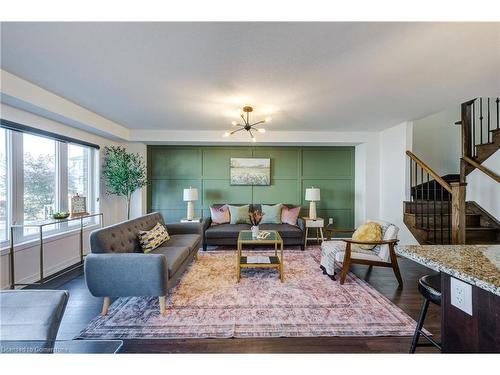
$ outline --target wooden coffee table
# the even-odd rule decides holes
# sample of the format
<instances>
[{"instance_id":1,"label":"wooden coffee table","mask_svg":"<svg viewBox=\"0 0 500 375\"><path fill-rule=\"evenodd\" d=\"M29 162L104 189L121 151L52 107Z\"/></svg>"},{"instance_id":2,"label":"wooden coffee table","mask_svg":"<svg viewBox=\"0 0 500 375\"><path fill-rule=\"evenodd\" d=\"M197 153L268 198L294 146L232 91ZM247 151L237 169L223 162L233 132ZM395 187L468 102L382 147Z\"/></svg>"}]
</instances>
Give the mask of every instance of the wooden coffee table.
<instances>
[{"instance_id":1,"label":"wooden coffee table","mask_svg":"<svg viewBox=\"0 0 500 375\"><path fill-rule=\"evenodd\" d=\"M239 282L241 277L241 268L275 268L279 271L281 283L284 281L283 254L283 241L280 235L277 231L269 230L270 234L266 239L256 239L252 238L252 232L249 230L244 230L239 232L237 244L237 282ZM264 244L274 245L274 256L268 256L264 255L258 257L268 260L267 262L254 262L246 256L242 256L242 249L243 245L266 245ZM278 244L280 247L280 255L278 258Z\"/></svg>"}]
</instances>

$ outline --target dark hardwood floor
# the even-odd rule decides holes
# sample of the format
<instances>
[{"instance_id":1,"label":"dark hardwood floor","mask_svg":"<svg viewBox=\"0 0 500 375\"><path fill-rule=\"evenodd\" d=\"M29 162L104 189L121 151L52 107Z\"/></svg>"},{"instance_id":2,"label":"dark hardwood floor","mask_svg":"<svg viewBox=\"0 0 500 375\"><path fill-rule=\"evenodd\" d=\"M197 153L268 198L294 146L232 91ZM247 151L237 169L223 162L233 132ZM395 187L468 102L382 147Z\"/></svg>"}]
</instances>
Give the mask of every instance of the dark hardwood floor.
<instances>
[{"instance_id":1,"label":"dark hardwood floor","mask_svg":"<svg viewBox=\"0 0 500 375\"><path fill-rule=\"evenodd\" d=\"M407 353L411 342L411 337L320 337L316 338L274 338L252 339L184 339L162 340L125 340L122 352L129 353L367 353ZM433 271L406 259L398 258L405 286L400 290L391 268L374 267L370 272L367 266L353 266L352 271L359 277L366 280L380 292L416 320L419 312L422 299L417 288L417 282L418 278ZM92 319L100 313L102 299L91 296L87 289L84 281L82 269L78 269L56 278L44 286L44 289L64 289L69 291L70 296L67 308L59 330L58 339L65 340L73 339L88 323ZM440 308L431 304L427 315L425 327L440 341ZM434 348L421 347L417 349L417 353L423 352L436 353Z\"/></svg>"}]
</instances>

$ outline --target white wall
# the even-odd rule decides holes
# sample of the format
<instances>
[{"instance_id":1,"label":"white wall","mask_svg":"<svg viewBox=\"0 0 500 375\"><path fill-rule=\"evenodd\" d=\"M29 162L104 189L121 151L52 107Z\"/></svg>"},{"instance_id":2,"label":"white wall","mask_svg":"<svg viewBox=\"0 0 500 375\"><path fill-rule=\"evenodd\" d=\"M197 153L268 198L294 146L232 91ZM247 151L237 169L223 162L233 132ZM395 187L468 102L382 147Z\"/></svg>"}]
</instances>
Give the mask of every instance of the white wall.
<instances>
[{"instance_id":1,"label":"white wall","mask_svg":"<svg viewBox=\"0 0 500 375\"><path fill-rule=\"evenodd\" d=\"M2 103L0 109L2 118L59 134L63 134L104 147L106 145L117 144L115 141L89 133L43 117L6 105ZM45 256L45 267L46 275L61 270L78 261L79 247L79 233L66 233L47 240L47 244L44 252ZM16 281L25 283L34 281L38 279L39 252L37 243L31 243L16 247ZM126 212L123 200L112 196L107 196L104 192L104 185L100 180L100 195L99 200L100 212L104 212L104 224L108 225L125 219ZM1 272L0 283L0 288L8 287L10 278L8 249L0 249L0 268ZM89 253L88 238L89 231L86 231L84 253Z\"/></svg>"},{"instance_id":2,"label":"white wall","mask_svg":"<svg viewBox=\"0 0 500 375\"><path fill-rule=\"evenodd\" d=\"M448 174L458 174L460 170L461 146L461 127L453 124L460 119L460 106L457 106L431 115L424 118L413 121L413 153L428 165L441 176Z\"/></svg>"},{"instance_id":3,"label":"white wall","mask_svg":"<svg viewBox=\"0 0 500 375\"><path fill-rule=\"evenodd\" d=\"M500 221L500 184L489 177L479 170L476 169L467 176L467 181L466 200L476 202L498 220ZM500 175L500 151L498 151L488 158L482 165Z\"/></svg>"},{"instance_id":4,"label":"white wall","mask_svg":"<svg viewBox=\"0 0 500 375\"><path fill-rule=\"evenodd\" d=\"M24 79L4 70L0 69L2 99L2 103L14 106L29 112L35 113L52 120L71 125L73 129L77 128L86 131L94 133L111 139L120 140L126 140L129 136L129 129L81 106L51 92Z\"/></svg>"},{"instance_id":5,"label":"white wall","mask_svg":"<svg viewBox=\"0 0 500 375\"><path fill-rule=\"evenodd\" d=\"M147 186L138 190L132 195L131 202L131 207L130 218L134 218L139 217L147 213ZM130 153L137 153L142 156L146 164L147 161L147 145L143 143L137 142L131 142L124 145Z\"/></svg>"},{"instance_id":6,"label":"white wall","mask_svg":"<svg viewBox=\"0 0 500 375\"><path fill-rule=\"evenodd\" d=\"M401 245L412 244L419 244L403 222L403 201L407 200L408 187L406 150L411 150L412 140L412 123L406 122L380 132L379 136L380 142L380 219L393 223L400 228L399 237Z\"/></svg>"}]
</instances>

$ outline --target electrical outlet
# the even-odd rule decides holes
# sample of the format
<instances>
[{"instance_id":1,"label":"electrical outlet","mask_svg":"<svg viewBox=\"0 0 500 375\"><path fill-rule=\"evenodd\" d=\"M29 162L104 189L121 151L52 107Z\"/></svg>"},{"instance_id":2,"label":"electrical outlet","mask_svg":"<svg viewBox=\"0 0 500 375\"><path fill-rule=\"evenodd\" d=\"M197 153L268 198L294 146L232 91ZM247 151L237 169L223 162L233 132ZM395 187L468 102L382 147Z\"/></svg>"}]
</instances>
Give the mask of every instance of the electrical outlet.
<instances>
[{"instance_id":1,"label":"electrical outlet","mask_svg":"<svg viewBox=\"0 0 500 375\"><path fill-rule=\"evenodd\" d=\"M329 218L328 221L328 223L329 225L333 225L333 218Z\"/></svg>"},{"instance_id":2,"label":"electrical outlet","mask_svg":"<svg viewBox=\"0 0 500 375\"><path fill-rule=\"evenodd\" d=\"M450 280L450 290L451 304L471 316L472 316L472 286L469 284L455 278L451 277Z\"/></svg>"}]
</instances>

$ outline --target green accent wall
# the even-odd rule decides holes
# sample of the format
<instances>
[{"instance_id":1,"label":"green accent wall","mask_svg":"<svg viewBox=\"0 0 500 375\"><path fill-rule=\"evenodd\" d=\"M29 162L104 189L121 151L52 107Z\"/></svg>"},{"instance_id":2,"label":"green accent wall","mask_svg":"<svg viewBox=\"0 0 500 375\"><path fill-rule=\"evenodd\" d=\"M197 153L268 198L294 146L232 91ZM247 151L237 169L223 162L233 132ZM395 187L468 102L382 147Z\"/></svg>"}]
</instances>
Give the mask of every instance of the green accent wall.
<instances>
[{"instance_id":1,"label":"green accent wall","mask_svg":"<svg viewBox=\"0 0 500 375\"><path fill-rule=\"evenodd\" d=\"M304 200L306 188L312 186L321 188L321 201L317 203L318 215L328 220L332 216L337 227L350 228L354 226L354 147L255 147L233 146L229 147L211 146L149 146L147 159L149 183L148 188L148 212L158 211L163 214L166 222L175 222L186 215L187 205L183 200L183 189L191 186L199 189L200 198L195 204L196 215L209 216L209 206L214 203L262 203L266 204L281 203L302 205L301 216L307 216L309 203ZM231 157L254 157L271 159L271 186L231 186L229 179L229 163Z\"/></svg>"}]
</instances>

